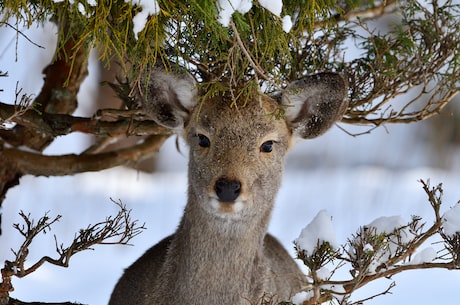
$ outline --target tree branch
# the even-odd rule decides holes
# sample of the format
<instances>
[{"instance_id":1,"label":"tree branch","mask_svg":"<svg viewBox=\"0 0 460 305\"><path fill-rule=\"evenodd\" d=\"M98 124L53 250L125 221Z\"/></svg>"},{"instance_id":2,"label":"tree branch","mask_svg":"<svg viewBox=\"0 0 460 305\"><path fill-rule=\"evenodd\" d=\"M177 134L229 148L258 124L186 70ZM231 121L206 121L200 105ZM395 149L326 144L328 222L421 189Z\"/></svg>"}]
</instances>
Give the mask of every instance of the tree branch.
<instances>
[{"instance_id":1,"label":"tree branch","mask_svg":"<svg viewBox=\"0 0 460 305\"><path fill-rule=\"evenodd\" d=\"M50 303L44 302L25 302L12 298L10 298L7 304L8 305L84 305L80 303L66 302L54 302Z\"/></svg>"},{"instance_id":2,"label":"tree branch","mask_svg":"<svg viewBox=\"0 0 460 305\"><path fill-rule=\"evenodd\" d=\"M113 121L104 121L97 115L91 118L82 117L78 117L66 114L52 114L46 113L40 114L32 108L17 115L17 106L6 104L0 102L0 118L11 118L11 121L25 127L36 130L36 131L53 137L65 135L75 132L79 132L91 134L96 136L113 137L121 135L133 135L140 136L162 134L171 134L170 130L157 124L153 121L143 119L139 120L135 117L140 117L140 112L125 111L128 115L124 118ZM16 146L21 145L21 138L18 138L18 134L8 130L4 130L0 129L0 136L12 145ZM111 109L98 110L98 113L109 113ZM124 111L117 111L119 117Z\"/></svg>"},{"instance_id":3,"label":"tree branch","mask_svg":"<svg viewBox=\"0 0 460 305\"><path fill-rule=\"evenodd\" d=\"M349 22L353 20L360 20L361 22L365 22L371 20L376 19L382 16L396 12L398 8L396 4L398 0L384 0L380 2L380 3L370 7L365 6L350 10L342 14L337 14L328 20L320 21L315 22L314 28L319 29L323 29L332 23Z\"/></svg>"},{"instance_id":4,"label":"tree branch","mask_svg":"<svg viewBox=\"0 0 460 305\"><path fill-rule=\"evenodd\" d=\"M62 217L59 215L52 219L46 214L35 223L30 217L22 212L20 214L25 224L16 224L14 225L15 229L24 237L24 241L17 251L12 251L15 257L13 261L5 261L4 268L1 269L2 280L0 283L0 305L9 304L30 304L14 300L9 300L9 292L14 291L10 280L13 276L21 278L33 273L45 263L50 263L57 266L68 267L70 259L76 253L90 249L93 246L99 244L119 244L126 245L133 238L138 235L145 229L144 225L138 225L136 220L131 219L131 210L127 210L125 205L120 202L111 201L117 205L119 209L118 213L114 216L109 216L105 220L80 230L70 245L64 248L63 244L58 244L56 236L54 236L56 243L56 251L60 257L52 258L48 256L44 256L27 268L25 265L29 254L29 248L31 244L40 233L48 231L50 227ZM71 303L51 303L54 304L73 304ZM47 304L45 303L29 303L32 304Z\"/></svg>"},{"instance_id":5,"label":"tree branch","mask_svg":"<svg viewBox=\"0 0 460 305\"><path fill-rule=\"evenodd\" d=\"M310 270L309 276L312 280L310 288L313 292L313 297L301 305L307 305L320 304L332 300L334 296L342 296L346 299L356 290L380 278L390 278L399 273L412 270L433 269L460 270L460 265L457 258L458 244L458 236L452 237L445 236L441 230L443 221L439 212L442 202L442 185L440 184L430 189L429 184L420 179L421 183L435 214L435 222L428 230L423 231L424 224L420 224L421 218L413 216L412 221L408 225L396 228L391 232L377 233L376 228L372 227L361 229L342 247L343 253L337 250L333 256L323 243L318 245L314 253L306 255L304 251L299 251L298 256ZM427 258L426 261L411 263L410 256L438 232L445 242L449 245L449 237L454 245L450 248L445 244L443 250L451 253L443 257L438 254L436 258ZM351 265L351 279L339 280L334 280L333 277L336 270L348 264ZM326 279L318 277L316 271L330 263L336 267ZM387 293L394 283L388 289L365 300ZM337 287L339 291L334 291L331 287ZM410 235L409 240L404 240ZM312 263L315 259L317 263Z\"/></svg>"},{"instance_id":6,"label":"tree branch","mask_svg":"<svg viewBox=\"0 0 460 305\"><path fill-rule=\"evenodd\" d=\"M57 176L72 175L78 173L94 171L98 171L122 165L133 165L156 154L169 135L154 135L146 138L143 142L132 147L122 149L110 152L95 154L85 154L77 155L73 154L56 156L48 156L36 153L24 151L12 148L3 148L2 155L8 162L14 164L17 169L18 173L39 176Z\"/></svg>"}]
</instances>

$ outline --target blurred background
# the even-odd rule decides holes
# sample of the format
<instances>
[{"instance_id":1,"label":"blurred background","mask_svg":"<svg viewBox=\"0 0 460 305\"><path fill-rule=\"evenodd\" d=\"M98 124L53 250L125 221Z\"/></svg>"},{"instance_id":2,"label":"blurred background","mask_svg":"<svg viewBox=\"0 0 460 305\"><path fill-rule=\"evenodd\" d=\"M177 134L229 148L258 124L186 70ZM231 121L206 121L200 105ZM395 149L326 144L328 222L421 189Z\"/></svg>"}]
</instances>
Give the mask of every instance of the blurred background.
<instances>
[{"instance_id":1,"label":"blurred background","mask_svg":"<svg viewBox=\"0 0 460 305\"><path fill-rule=\"evenodd\" d=\"M299 143L288 156L284 178L269 230L295 255L292 242L319 211L325 209L332 215L339 241L342 245L362 225L366 225L377 217L400 215L409 222L412 215L422 216L428 226L433 222L434 216L419 179L430 179L432 187L443 182L444 192L443 212L460 200L460 97L457 97L440 115L422 122L405 125L386 125L366 133L370 126L354 126L339 124L320 138ZM24 301L45 301L50 302L69 301L95 305L107 304L112 289L124 269L150 247L174 231L180 219L186 199L186 180L187 148L179 139L180 153L176 148L176 138L171 136L155 159L140 165L140 170L122 167L95 173L88 173L65 177L23 177L20 184L9 191L2 206L2 234L0 238L0 260L13 259L12 249L17 249L22 242L21 235L11 226L22 221L18 214L22 210L37 220L47 212L51 216L62 215L61 221L52 226L52 230L35 240L29 255L30 264L44 255L55 256L54 234L59 243L69 244L78 230L116 213L117 209L110 199L121 200L132 212L133 218L144 224L148 229L132 241L133 246L95 246L93 251L86 251L73 257L68 268L46 265L24 279L14 279L15 292L11 295ZM54 49L56 28L47 24L45 30L37 27L22 31L34 42L46 48L40 50L21 37L12 29L0 27L0 69L8 72L9 78L0 78L0 101L7 103L14 101L16 86L23 89L23 93L38 94L42 84L41 70L50 62ZM366 304L457 304L457 290L460 285L460 272L443 270L422 270L406 272L362 288L353 296L353 300L369 297L386 289L395 280L397 284L390 294L370 300ZM79 107L75 115L91 116L98 107L114 107L117 101L110 90L99 85L102 80L113 80L115 71L106 71L93 52L90 61L90 73L79 94ZM92 139L84 134L72 134L58 139L44 152L50 155L81 153ZM356 137L349 134L363 134Z\"/></svg>"}]
</instances>

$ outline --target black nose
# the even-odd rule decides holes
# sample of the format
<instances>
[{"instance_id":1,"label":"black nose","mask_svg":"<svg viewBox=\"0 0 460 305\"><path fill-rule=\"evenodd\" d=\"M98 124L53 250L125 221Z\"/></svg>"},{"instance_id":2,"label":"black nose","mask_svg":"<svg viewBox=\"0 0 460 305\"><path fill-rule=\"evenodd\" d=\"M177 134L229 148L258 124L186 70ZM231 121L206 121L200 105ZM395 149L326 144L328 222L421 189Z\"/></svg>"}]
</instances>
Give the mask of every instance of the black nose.
<instances>
[{"instance_id":1,"label":"black nose","mask_svg":"<svg viewBox=\"0 0 460 305\"><path fill-rule=\"evenodd\" d=\"M220 178L215 184L215 190L216 194L221 201L228 202L234 202L236 198L240 195L241 189L241 184L239 181L233 180L228 180L224 178Z\"/></svg>"}]
</instances>

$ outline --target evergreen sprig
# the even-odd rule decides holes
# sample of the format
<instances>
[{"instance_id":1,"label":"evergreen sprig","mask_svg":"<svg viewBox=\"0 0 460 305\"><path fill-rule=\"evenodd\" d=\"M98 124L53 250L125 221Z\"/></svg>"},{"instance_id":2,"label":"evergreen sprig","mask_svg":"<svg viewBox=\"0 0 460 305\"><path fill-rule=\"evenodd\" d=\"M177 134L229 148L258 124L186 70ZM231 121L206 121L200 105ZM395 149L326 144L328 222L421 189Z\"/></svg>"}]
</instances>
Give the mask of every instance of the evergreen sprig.
<instances>
[{"instance_id":1,"label":"evergreen sprig","mask_svg":"<svg viewBox=\"0 0 460 305\"><path fill-rule=\"evenodd\" d=\"M459 90L460 7L451 0L434 0L430 3L422 3L417 0L389 0L385 1L349 0L283 1L283 10L279 18L255 1L247 14L234 13L229 27L218 23L219 8L216 0L186 1L159 0L160 13L149 17L143 29L136 36L133 31L133 17L143 9L125 0L102 0L91 4L86 0L40 1L7 0L0 3L3 22L11 22L18 28L31 26L33 22L55 21L59 26L58 46L63 47L70 37L77 42L74 48L75 54L67 54L71 61L80 47L98 49L100 59L108 63L115 61L121 64L129 79L137 81L151 64L178 65L188 70L211 95L235 89L247 91L254 80L268 92L282 89L290 81L308 74L326 70L344 73L348 78L350 90L350 107L344 119L348 123L380 125L389 122L409 122L423 119L441 111ZM415 97L402 107L388 106L392 98L415 89ZM290 16L294 23L288 34L283 30L281 17ZM381 16L392 16L393 20L389 25Z\"/></svg>"}]
</instances>

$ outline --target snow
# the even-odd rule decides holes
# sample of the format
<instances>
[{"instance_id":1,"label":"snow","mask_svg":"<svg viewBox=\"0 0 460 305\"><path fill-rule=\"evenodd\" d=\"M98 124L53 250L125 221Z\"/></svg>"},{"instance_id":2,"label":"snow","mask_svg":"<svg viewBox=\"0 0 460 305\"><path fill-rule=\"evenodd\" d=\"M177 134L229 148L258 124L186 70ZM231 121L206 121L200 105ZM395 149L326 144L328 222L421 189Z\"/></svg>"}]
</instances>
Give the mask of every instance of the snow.
<instances>
[{"instance_id":1,"label":"snow","mask_svg":"<svg viewBox=\"0 0 460 305\"><path fill-rule=\"evenodd\" d=\"M378 234L383 234L381 233L390 234L394 232L394 231L407 225L408 222L404 220L401 216L383 216L376 219L369 224L364 227L368 228L372 228L371 227L375 228L375 233ZM405 228L401 230L402 241L403 243L408 241L410 238L410 233Z\"/></svg>"},{"instance_id":2,"label":"snow","mask_svg":"<svg viewBox=\"0 0 460 305\"><path fill-rule=\"evenodd\" d=\"M408 265L413 265L427 263L431 262L435 260L437 256L437 252L436 251L433 247L428 247L415 254L413 258L408 262Z\"/></svg>"},{"instance_id":3,"label":"snow","mask_svg":"<svg viewBox=\"0 0 460 305\"><path fill-rule=\"evenodd\" d=\"M321 267L320 269L316 270L316 276L320 279L325 280L329 279L331 275L331 271L326 267Z\"/></svg>"},{"instance_id":4,"label":"snow","mask_svg":"<svg viewBox=\"0 0 460 305\"><path fill-rule=\"evenodd\" d=\"M394 235L388 237L387 243L387 247L383 247L376 253L374 253L374 257L368 268L368 273L375 273L377 267L385 263L389 258L395 254L398 247L398 243L407 243L413 236L413 234L409 232L408 228L401 228L408 225L401 216L383 216L377 218L368 225L364 226L364 228L375 228L375 234L384 234L388 235L393 233L399 229L398 236Z\"/></svg>"},{"instance_id":5,"label":"snow","mask_svg":"<svg viewBox=\"0 0 460 305\"><path fill-rule=\"evenodd\" d=\"M224 26L227 27L229 26L231 18L234 12L237 11L243 15L247 13L252 7L252 0L217 0L219 11L218 21Z\"/></svg>"},{"instance_id":6,"label":"snow","mask_svg":"<svg viewBox=\"0 0 460 305\"><path fill-rule=\"evenodd\" d=\"M374 220L369 224L364 227L370 228L372 227L376 229L376 234L387 233L392 233L394 230L399 228L405 225L406 223L402 217L400 216L383 216Z\"/></svg>"},{"instance_id":7,"label":"snow","mask_svg":"<svg viewBox=\"0 0 460 305\"><path fill-rule=\"evenodd\" d=\"M125 0L126 3L130 3L133 5L137 5L143 9L133 17L133 31L136 39L138 39L138 35L145 27L149 16L160 14L160 8L157 0ZM228 27L233 14L236 11L244 15L252 8L252 0L217 0L218 12L218 22L222 24L223 26ZM259 4L276 16L280 17L283 5L281 0L258 0ZM289 32L292 27L292 21L290 16L284 16L282 20L282 27L285 32ZM78 2L77 7L80 13L85 16L89 17L84 5L82 2ZM86 3L93 7L97 5L97 0L87 0ZM55 3L63 2L65 0L54 0ZM74 0L69 2L74 5Z\"/></svg>"},{"instance_id":8,"label":"snow","mask_svg":"<svg viewBox=\"0 0 460 305\"><path fill-rule=\"evenodd\" d=\"M253 4L251 0L217 0L218 12L218 22L225 27L229 26L233 13L237 11L238 12L244 15L251 9ZM259 5L271 12L275 17L280 17L282 10L283 5L281 0L259 0ZM287 15L282 18L282 27L285 32L289 32L292 27L292 22L291 17Z\"/></svg>"},{"instance_id":9,"label":"snow","mask_svg":"<svg viewBox=\"0 0 460 305\"><path fill-rule=\"evenodd\" d=\"M324 284L326 285L321 285L321 288L325 290L331 291L332 295L338 299L341 300L346 292L345 288L341 285L333 284Z\"/></svg>"},{"instance_id":10,"label":"snow","mask_svg":"<svg viewBox=\"0 0 460 305\"><path fill-rule=\"evenodd\" d=\"M366 243L363 247L363 251L368 252L373 252L374 250L372 246L373 245L367 244Z\"/></svg>"},{"instance_id":11,"label":"snow","mask_svg":"<svg viewBox=\"0 0 460 305\"><path fill-rule=\"evenodd\" d=\"M84 1L79 1L77 4L77 8L78 10L83 16L90 17L90 14L88 14L85 8L85 6L82 2ZM86 3L91 6L93 7L97 5L97 0L86 0ZM66 1L64 0L53 0L54 3L60 3ZM69 4L73 5L75 4L75 0L69 0Z\"/></svg>"},{"instance_id":12,"label":"snow","mask_svg":"<svg viewBox=\"0 0 460 305\"><path fill-rule=\"evenodd\" d=\"M125 3L130 3L133 5L137 5L143 9L133 17L133 31L136 39L138 39L138 34L144 29L147 22L149 16L156 15L160 13L160 8L157 0L125 0ZM77 5L78 11L83 15L87 17L91 15L87 12L83 3L79 1ZM93 7L97 5L97 0L86 0L87 4ZM65 0L52 0L56 3L59 3ZM70 0L69 3L73 5L75 2L75 0Z\"/></svg>"},{"instance_id":13,"label":"snow","mask_svg":"<svg viewBox=\"0 0 460 305\"><path fill-rule=\"evenodd\" d=\"M327 242L334 249L340 248L336 241L336 235L331 216L327 212L326 210L321 210L307 226L302 230L300 235L294 242L300 250L303 250L308 256L314 253L318 245L320 245Z\"/></svg>"},{"instance_id":14,"label":"snow","mask_svg":"<svg viewBox=\"0 0 460 305\"><path fill-rule=\"evenodd\" d=\"M259 4L266 9L279 18L281 13L283 4L281 0L258 0Z\"/></svg>"},{"instance_id":15,"label":"snow","mask_svg":"<svg viewBox=\"0 0 460 305\"><path fill-rule=\"evenodd\" d=\"M293 25L292 18L291 20L291 16L287 15L282 18L282 27L284 32L289 33Z\"/></svg>"},{"instance_id":16,"label":"snow","mask_svg":"<svg viewBox=\"0 0 460 305\"><path fill-rule=\"evenodd\" d=\"M158 4L157 0L125 0L125 2L130 2L135 5L142 7L142 10L136 14L133 18L133 31L136 39L138 39L138 34L144 29L149 16L156 15L160 13L160 8Z\"/></svg>"},{"instance_id":17,"label":"snow","mask_svg":"<svg viewBox=\"0 0 460 305\"><path fill-rule=\"evenodd\" d=\"M95 250L75 255L67 269L46 265L30 276L23 279L14 279L15 291L11 296L30 301L37 300L53 302L73 300L86 304L97 305L107 304L110 293L122 271L148 248L175 230L185 203L187 180L184 170L173 172L161 172L150 175L121 168L98 172L58 178L36 178L28 176L21 179L21 185L10 190L3 205L3 233L0 237L0 259L11 259L10 248L16 248L21 239L10 226L20 220L17 213L20 209L38 216L47 211L51 211L52 215L63 214L63 219L51 232L64 242L71 240L74 232L90 223L94 223L115 212L109 198L120 199L133 211L133 218L146 223L147 230L132 241L134 247L112 246L94 246ZM315 215L320 208L334 211L334 224L337 229L337 240L343 241L353 233L358 225L389 212L396 212L406 215L417 214L431 219L431 207L426 202L425 195L415 179L431 176L433 181L443 181L445 187L444 200L459 198L460 194L456 189L460 182L458 173L438 173L432 170L408 170L400 172L369 167L344 167L319 169L307 171L299 171L291 168L287 169L269 229L295 257L292 241L307 221L305 215ZM414 284L421 290L437 292L423 297L422 304L451 304L455 299L453 292L460 283L460 272L441 270L423 270L400 275L392 278L399 284L393 294L380 297L366 303L366 305L405 304L421 299L413 291ZM31 252L30 262L41 254L52 254L54 247L52 235L48 234L40 238ZM169 160L174 166L181 162L185 168L186 158L174 151L174 141L172 137L162 151L175 160ZM368 296L373 290L365 286L358 295ZM425 278L439 278L435 284ZM349 192L354 188L358 188L360 192ZM386 286L387 282L382 282L378 287ZM311 149L320 149L312 143ZM402 198L406 205L398 204ZM339 153L345 150L336 147Z\"/></svg>"},{"instance_id":18,"label":"snow","mask_svg":"<svg viewBox=\"0 0 460 305\"><path fill-rule=\"evenodd\" d=\"M460 203L457 203L457 204L446 212L444 214L442 217L443 221L443 232L448 236L453 236L457 233L460 233Z\"/></svg>"},{"instance_id":19,"label":"snow","mask_svg":"<svg viewBox=\"0 0 460 305\"><path fill-rule=\"evenodd\" d=\"M80 13L81 14L85 16L87 16L87 13L85 7L83 3L79 2L77 5L78 10Z\"/></svg>"},{"instance_id":20,"label":"snow","mask_svg":"<svg viewBox=\"0 0 460 305\"><path fill-rule=\"evenodd\" d=\"M305 292L307 291L303 291L296 294L292 297L291 302L296 305L300 305L304 302L310 299L314 296L313 292L311 291Z\"/></svg>"}]
</instances>

